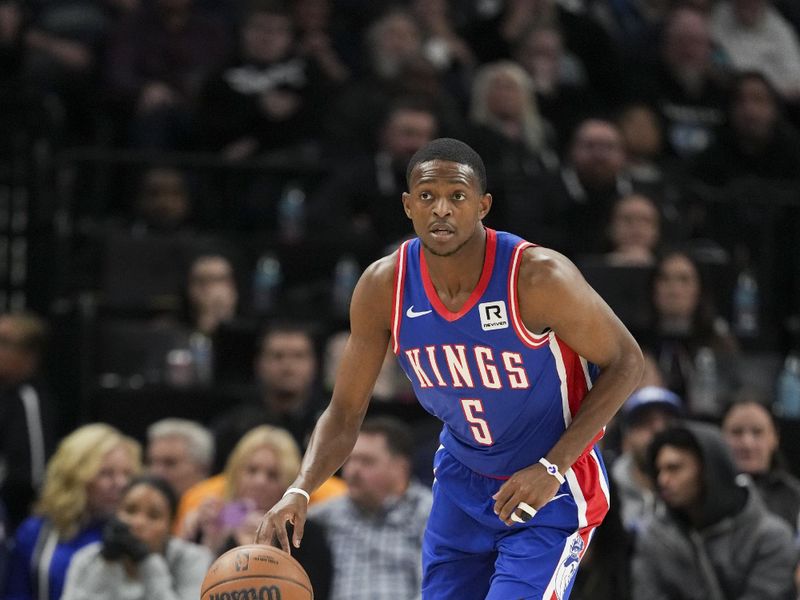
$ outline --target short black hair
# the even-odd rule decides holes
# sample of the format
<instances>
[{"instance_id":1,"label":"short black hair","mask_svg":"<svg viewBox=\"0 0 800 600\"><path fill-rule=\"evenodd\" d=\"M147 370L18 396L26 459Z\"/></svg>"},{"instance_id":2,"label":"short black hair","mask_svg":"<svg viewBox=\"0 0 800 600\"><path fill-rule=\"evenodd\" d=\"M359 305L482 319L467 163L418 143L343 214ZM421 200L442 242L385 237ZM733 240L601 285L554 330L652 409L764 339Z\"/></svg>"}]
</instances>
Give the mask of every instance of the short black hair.
<instances>
[{"instance_id":1,"label":"short black hair","mask_svg":"<svg viewBox=\"0 0 800 600\"><path fill-rule=\"evenodd\" d=\"M386 445L390 453L394 456L400 456L411 461L414 454L414 441L412 432L409 426L404 422L396 418L387 416L380 416L366 419L363 423L360 430L362 434L377 435L381 435L385 438Z\"/></svg>"},{"instance_id":2,"label":"short black hair","mask_svg":"<svg viewBox=\"0 0 800 600\"><path fill-rule=\"evenodd\" d=\"M142 474L131 479L127 486L123 489L123 495L127 494L131 489L137 486L142 485L150 487L160 492L167 502L171 522L176 517L178 505L178 498L176 493L167 481L161 477L150 474Z\"/></svg>"},{"instance_id":3,"label":"short black hair","mask_svg":"<svg viewBox=\"0 0 800 600\"><path fill-rule=\"evenodd\" d=\"M700 445L693 432L683 425L674 425L656 434L648 447L647 458L647 465L650 476L656 481L657 477L656 460L661 449L666 446L670 446L680 450L691 452L703 465L704 457Z\"/></svg>"},{"instance_id":4,"label":"short black hair","mask_svg":"<svg viewBox=\"0 0 800 600\"><path fill-rule=\"evenodd\" d=\"M433 160L441 160L453 162L469 166L475 174L479 181L482 194L486 191L487 186L486 169L483 161L477 152L467 144L454 138L437 138L428 143L415 153L409 161L406 173L407 183L410 189L410 176L416 165Z\"/></svg>"}]
</instances>

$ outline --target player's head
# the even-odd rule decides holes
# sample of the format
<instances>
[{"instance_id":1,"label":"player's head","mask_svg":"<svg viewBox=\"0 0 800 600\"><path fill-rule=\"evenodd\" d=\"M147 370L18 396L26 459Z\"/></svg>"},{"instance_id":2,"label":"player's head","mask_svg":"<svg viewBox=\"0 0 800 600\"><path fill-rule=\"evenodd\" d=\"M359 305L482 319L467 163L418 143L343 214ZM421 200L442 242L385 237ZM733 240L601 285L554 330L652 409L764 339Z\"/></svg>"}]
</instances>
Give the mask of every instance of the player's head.
<instances>
[{"instance_id":1,"label":"player's head","mask_svg":"<svg viewBox=\"0 0 800 600\"><path fill-rule=\"evenodd\" d=\"M406 214L413 223L414 229L422 244L429 253L436 256L450 256L458 252L472 240L477 240L476 234L482 231L481 221L489 211L492 201L491 195L486 192L486 177L484 164L479 155L465 143L449 138L440 138L432 141L413 155L407 168L408 192L403 194L403 203Z\"/></svg>"},{"instance_id":2,"label":"player's head","mask_svg":"<svg viewBox=\"0 0 800 600\"><path fill-rule=\"evenodd\" d=\"M407 184L410 190L412 174L419 164L436 160L459 163L470 168L478 183L480 193L485 193L487 186L486 171L483 161L476 151L462 141L452 138L439 138L431 141L416 152L409 161L406 173Z\"/></svg>"}]
</instances>

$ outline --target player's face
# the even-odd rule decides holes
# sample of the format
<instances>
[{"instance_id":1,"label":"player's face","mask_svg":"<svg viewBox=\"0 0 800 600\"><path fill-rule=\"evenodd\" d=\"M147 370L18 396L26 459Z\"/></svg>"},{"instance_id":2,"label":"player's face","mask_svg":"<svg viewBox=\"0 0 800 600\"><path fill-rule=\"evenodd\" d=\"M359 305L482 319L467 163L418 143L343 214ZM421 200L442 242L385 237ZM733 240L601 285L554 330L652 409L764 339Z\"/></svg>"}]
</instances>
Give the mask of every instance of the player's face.
<instances>
[{"instance_id":1,"label":"player's face","mask_svg":"<svg viewBox=\"0 0 800 600\"><path fill-rule=\"evenodd\" d=\"M480 222L490 210L492 200L491 195L482 192L479 180L470 166L450 161L433 160L416 165L411 174L409 192L403 194L403 202L406 215L412 220L414 229L426 250L437 256L449 256L454 254L470 241L481 228Z\"/></svg>"},{"instance_id":2,"label":"player's face","mask_svg":"<svg viewBox=\"0 0 800 600\"><path fill-rule=\"evenodd\" d=\"M700 498L702 487L702 468L699 460L691 451L666 445L660 449L656 458L656 464L657 484L662 498L667 505L673 509L684 510L694 506Z\"/></svg>"}]
</instances>

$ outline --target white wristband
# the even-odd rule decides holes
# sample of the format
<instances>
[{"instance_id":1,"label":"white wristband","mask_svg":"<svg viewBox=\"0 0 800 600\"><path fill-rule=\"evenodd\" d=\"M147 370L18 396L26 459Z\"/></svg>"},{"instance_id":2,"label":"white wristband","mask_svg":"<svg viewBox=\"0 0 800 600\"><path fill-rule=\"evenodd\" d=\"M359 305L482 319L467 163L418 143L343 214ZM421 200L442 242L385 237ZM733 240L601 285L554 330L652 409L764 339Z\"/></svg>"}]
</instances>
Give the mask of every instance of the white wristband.
<instances>
[{"instance_id":1,"label":"white wristband","mask_svg":"<svg viewBox=\"0 0 800 600\"><path fill-rule=\"evenodd\" d=\"M560 484L565 484L565 478L560 472L557 466L548 461L546 458L542 457L538 462L544 466L548 474L554 477L558 480Z\"/></svg>"},{"instance_id":2,"label":"white wristband","mask_svg":"<svg viewBox=\"0 0 800 600\"><path fill-rule=\"evenodd\" d=\"M305 497L307 501L310 501L310 494L306 491L300 488L294 487L290 487L292 488L287 489L283 496L284 497L290 494L297 494L301 495Z\"/></svg>"}]
</instances>

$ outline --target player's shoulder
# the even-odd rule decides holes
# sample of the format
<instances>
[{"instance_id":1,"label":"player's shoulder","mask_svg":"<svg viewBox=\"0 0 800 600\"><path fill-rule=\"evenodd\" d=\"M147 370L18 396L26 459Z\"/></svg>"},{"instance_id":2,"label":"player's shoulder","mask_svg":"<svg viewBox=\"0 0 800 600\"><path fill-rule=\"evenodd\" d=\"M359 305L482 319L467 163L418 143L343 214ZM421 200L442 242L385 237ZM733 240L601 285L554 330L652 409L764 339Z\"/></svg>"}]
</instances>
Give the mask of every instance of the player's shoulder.
<instances>
[{"instance_id":1,"label":"player's shoulder","mask_svg":"<svg viewBox=\"0 0 800 600\"><path fill-rule=\"evenodd\" d=\"M562 254L552 249L539 246L531 246L524 251L521 258L519 273L519 282L520 286L533 289L544 290L560 287L572 283L581 278L580 272L572 261Z\"/></svg>"},{"instance_id":2,"label":"player's shoulder","mask_svg":"<svg viewBox=\"0 0 800 600\"><path fill-rule=\"evenodd\" d=\"M382 322L388 326L393 300L398 254L398 250L375 261L368 266L363 273L354 292L351 307L351 319L354 307L357 314L370 321Z\"/></svg>"}]
</instances>

